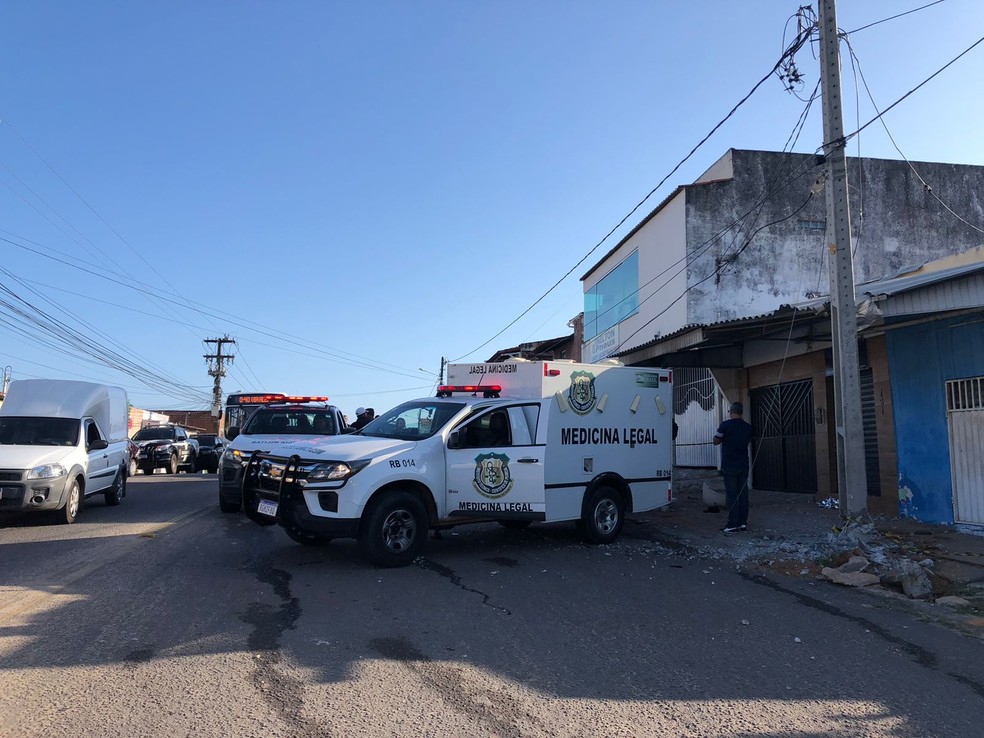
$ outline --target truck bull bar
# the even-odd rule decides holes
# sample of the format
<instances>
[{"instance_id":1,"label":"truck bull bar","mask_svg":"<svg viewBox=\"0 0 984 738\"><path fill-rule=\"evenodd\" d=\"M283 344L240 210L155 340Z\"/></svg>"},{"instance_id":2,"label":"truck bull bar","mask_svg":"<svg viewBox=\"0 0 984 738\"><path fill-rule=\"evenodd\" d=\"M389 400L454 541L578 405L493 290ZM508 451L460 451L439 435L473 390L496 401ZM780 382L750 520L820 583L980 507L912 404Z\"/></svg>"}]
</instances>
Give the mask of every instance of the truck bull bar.
<instances>
[{"instance_id":1,"label":"truck bull bar","mask_svg":"<svg viewBox=\"0 0 984 738\"><path fill-rule=\"evenodd\" d=\"M295 454L287 459L276 493L278 506L276 518L261 514L257 510L260 494L263 490L260 478L260 465L264 461L275 457L271 454L267 454L256 451L251 454L243 474L241 485L242 507L247 517L260 526L283 525L290 515L294 505L301 494L296 472L300 465L300 456ZM289 477L292 481L288 482Z\"/></svg>"}]
</instances>

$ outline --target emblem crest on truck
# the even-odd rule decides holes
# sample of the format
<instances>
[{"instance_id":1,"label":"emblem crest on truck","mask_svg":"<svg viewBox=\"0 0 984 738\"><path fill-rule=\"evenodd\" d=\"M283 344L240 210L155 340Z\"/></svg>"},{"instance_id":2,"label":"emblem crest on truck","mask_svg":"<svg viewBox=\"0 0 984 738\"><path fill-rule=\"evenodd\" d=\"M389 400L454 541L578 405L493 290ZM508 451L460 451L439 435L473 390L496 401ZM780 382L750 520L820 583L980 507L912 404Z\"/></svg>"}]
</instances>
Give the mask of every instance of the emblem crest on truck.
<instances>
[{"instance_id":1,"label":"emblem crest on truck","mask_svg":"<svg viewBox=\"0 0 984 738\"><path fill-rule=\"evenodd\" d=\"M474 488L483 496L490 499L497 499L508 493L514 484L508 465L509 459L505 454L489 453L480 455L475 458L476 464L473 481Z\"/></svg>"},{"instance_id":2,"label":"emblem crest on truck","mask_svg":"<svg viewBox=\"0 0 984 738\"><path fill-rule=\"evenodd\" d=\"M595 377L592 373L585 371L576 371L571 374L571 382L568 392L568 401L573 411L579 415L586 415L595 407L597 400L595 389Z\"/></svg>"}]
</instances>

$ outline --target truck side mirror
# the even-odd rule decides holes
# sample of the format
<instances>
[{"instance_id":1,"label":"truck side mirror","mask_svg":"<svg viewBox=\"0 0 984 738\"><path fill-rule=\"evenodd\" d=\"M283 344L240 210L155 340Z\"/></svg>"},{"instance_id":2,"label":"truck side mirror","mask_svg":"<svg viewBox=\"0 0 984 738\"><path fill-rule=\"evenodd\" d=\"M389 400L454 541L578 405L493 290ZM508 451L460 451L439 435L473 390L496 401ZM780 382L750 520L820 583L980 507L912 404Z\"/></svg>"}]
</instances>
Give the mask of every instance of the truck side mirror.
<instances>
[{"instance_id":1,"label":"truck side mirror","mask_svg":"<svg viewBox=\"0 0 984 738\"><path fill-rule=\"evenodd\" d=\"M232 426L226 430L226 437L229 442L233 441L240 433L240 428L237 426Z\"/></svg>"},{"instance_id":2,"label":"truck side mirror","mask_svg":"<svg viewBox=\"0 0 984 738\"><path fill-rule=\"evenodd\" d=\"M88 444L89 450L102 450L108 448L109 444L105 439L95 439Z\"/></svg>"},{"instance_id":3,"label":"truck side mirror","mask_svg":"<svg viewBox=\"0 0 984 738\"><path fill-rule=\"evenodd\" d=\"M449 435L448 442L448 449L457 449L461 448L461 429L457 429L452 431Z\"/></svg>"}]
</instances>

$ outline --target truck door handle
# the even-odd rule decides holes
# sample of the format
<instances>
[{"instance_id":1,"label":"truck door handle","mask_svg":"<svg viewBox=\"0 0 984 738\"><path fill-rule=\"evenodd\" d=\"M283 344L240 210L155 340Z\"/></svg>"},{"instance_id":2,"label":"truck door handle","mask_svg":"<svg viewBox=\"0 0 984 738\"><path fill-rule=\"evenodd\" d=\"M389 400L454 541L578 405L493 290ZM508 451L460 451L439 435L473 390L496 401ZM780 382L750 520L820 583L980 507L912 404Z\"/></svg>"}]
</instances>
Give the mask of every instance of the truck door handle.
<instances>
[{"instance_id":1,"label":"truck door handle","mask_svg":"<svg viewBox=\"0 0 984 738\"><path fill-rule=\"evenodd\" d=\"M538 463L539 461L538 459L529 457L525 457L517 460L517 463Z\"/></svg>"}]
</instances>

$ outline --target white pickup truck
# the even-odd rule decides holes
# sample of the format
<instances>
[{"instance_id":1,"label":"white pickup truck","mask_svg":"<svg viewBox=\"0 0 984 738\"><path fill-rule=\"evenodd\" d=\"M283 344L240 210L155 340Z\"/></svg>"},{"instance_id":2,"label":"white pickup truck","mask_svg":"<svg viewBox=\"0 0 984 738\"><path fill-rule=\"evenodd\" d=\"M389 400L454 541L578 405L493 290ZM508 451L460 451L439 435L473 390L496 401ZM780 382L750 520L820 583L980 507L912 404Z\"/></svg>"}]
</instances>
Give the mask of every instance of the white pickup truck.
<instances>
[{"instance_id":1,"label":"white pickup truck","mask_svg":"<svg viewBox=\"0 0 984 738\"><path fill-rule=\"evenodd\" d=\"M61 522L74 523L85 499L100 492L108 505L119 505L125 495L129 463L127 435L128 405L126 392L122 388L79 381L35 379L12 381L0 410L0 511L54 511Z\"/></svg>"},{"instance_id":2,"label":"white pickup truck","mask_svg":"<svg viewBox=\"0 0 984 738\"><path fill-rule=\"evenodd\" d=\"M409 401L385 413L354 434L326 437L308 444L286 444L250 455L242 476L242 505L247 516L260 525L280 525L295 542L318 545L336 538L357 538L369 559L379 566L408 565L424 545L427 531L472 522L494 521L514 529L536 522L575 521L583 536L592 543L609 543L617 538L627 513L650 510L671 503L672 447L672 375L668 370L552 361L449 366L449 385L438 388L438 397Z\"/></svg>"}]
</instances>

